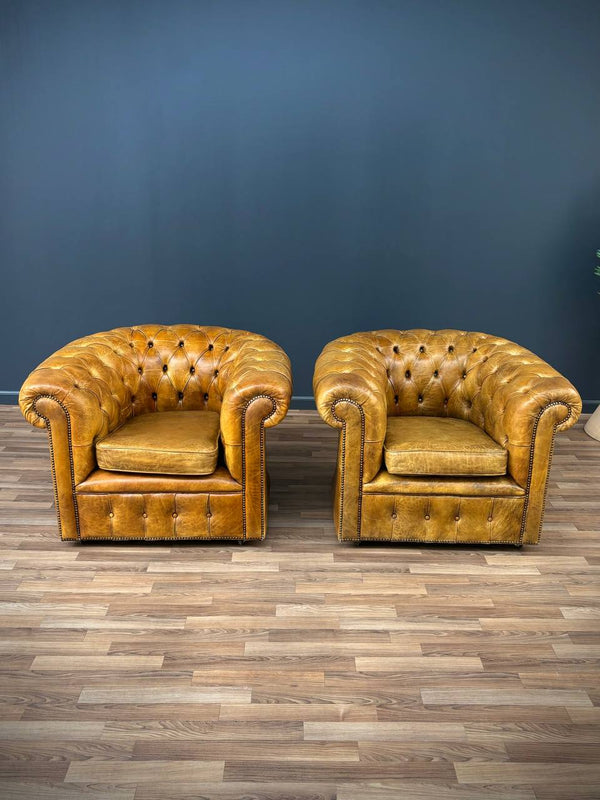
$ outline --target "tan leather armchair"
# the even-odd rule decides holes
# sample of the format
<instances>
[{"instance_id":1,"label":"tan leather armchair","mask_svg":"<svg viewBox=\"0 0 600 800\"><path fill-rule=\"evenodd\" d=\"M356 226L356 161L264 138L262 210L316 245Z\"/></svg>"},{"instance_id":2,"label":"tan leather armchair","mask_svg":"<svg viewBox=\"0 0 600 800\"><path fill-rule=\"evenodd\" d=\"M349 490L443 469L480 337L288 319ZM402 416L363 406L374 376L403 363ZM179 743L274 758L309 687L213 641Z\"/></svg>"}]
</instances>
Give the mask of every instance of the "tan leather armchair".
<instances>
[{"instance_id":1,"label":"tan leather armchair","mask_svg":"<svg viewBox=\"0 0 600 800\"><path fill-rule=\"evenodd\" d=\"M317 359L314 376L314 391L319 413L328 424L341 430L334 488L334 519L339 540L360 540L513 544L534 544L539 541L555 432L571 428L581 412L581 399L571 383L533 353L508 340L485 334L453 330L386 330L351 334L328 344Z\"/></svg>"},{"instance_id":2,"label":"tan leather armchair","mask_svg":"<svg viewBox=\"0 0 600 800\"><path fill-rule=\"evenodd\" d=\"M36 427L47 427L60 534L63 540L104 540L261 539L265 536L267 520L267 484L264 429L278 424L286 415L291 395L291 371L288 357L280 347L261 335L218 327L145 325L99 333L74 341L48 358L28 376L20 392L19 403L25 418Z\"/></svg>"}]
</instances>

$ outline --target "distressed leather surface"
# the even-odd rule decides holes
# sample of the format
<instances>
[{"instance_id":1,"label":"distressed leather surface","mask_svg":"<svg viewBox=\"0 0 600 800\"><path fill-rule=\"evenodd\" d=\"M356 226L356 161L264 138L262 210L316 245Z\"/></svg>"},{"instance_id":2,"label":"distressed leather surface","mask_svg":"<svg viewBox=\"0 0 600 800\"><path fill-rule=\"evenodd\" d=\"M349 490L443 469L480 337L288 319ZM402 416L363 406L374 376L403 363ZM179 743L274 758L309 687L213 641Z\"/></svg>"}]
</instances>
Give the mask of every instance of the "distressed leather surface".
<instances>
[{"instance_id":1,"label":"distressed leather surface","mask_svg":"<svg viewBox=\"0 0 600 800\"><path fill-rule=\"evenodd\" d=\"M431 495L478 496L499 497L525 496L525 489L517 484L510 476L482 477L406 476L393 475L383 468L372 481L363 485L363 493Z\"/></svg>"},{"instance_id":2,"label":"distressed leather surface","mask_svg":"<svg viewBox=\"0 0 600 800\"><path fill-rule=\"evenodd\" d=\"M244 537L241 493L202 494L161 492L138 494L119 493L78 495L77 501L82 540L105 539L240 539Z\"/></svg>"},{"instance_id":3,"label":"distressed leather surface","mask_svg":"<svg viewBox=\"0 0 600 800\"><path fill-rule=\"evenodd\" d=\"M466 420L476 425L508 452L508 475L526 491L518 526L513 513L505 518L511 529L508 539L528 543L538 542L554 433L573 426L581 411L581 399L572 384L539 357L517 344L488 334L453 330L418 330L403 331L387 330L353 334L328 343L317 360L313 382L318 411L327 423L340 429L340 446L334 496L334 513L339 538L356 539L370 535L367 526L373 523L373 512L366 521L362 518L365 483L371 482L380 471L388 416L437 416ZM489 541L486 528L469 532L474 541Z\"/></svg>"},{"instance_id":4,"label":"distressed leather surface","mask_svg":"<svg viewBox=\"0 0 600 800\"><path fill-rule=\"evenodd\" d=\"M470 543L499 543L518 544L525 497L488 497L388 495L364 494L362 506L361 540L418 541L423 542Z\"/></svg>"},{"instance_id":5,"label":"distressed leather surface","mask_svg":"<svg viewBox=\"0 0 600 800\"><path fill-rule=\"evenodd\" d=\"M388 424L384 447L384 458L387 471L395 475L462 476L483 476L506 475L507 452L480 428L467 421L447 417L397 416L388 418Z\"/></svg>"},{"instance_id":6,"label":"distressed leather surface","mask_svg":"<svg viewBox=\"0 0 600 800\"><path fill-rule=\"evenodd\" d=\"M121 427L96 443L96 457L99 468L105 470L172 475L208 475L215 471L219 449L219 414L213 411L171 411L158 414L150 413L129 418Z\"/></svg>"},{"instance_id":7,"label":"distressed leather surface","mask_svg":"<svg viewBox=\"0 0 600 800\"><path fill-rule=\"evenodd\" d=\"M29 375L20 392L19 403L25 418L35 426L48 428L61 537L77 540L92 521L89 511L81 512L75 490L97 467L94 445L133 416L155 412L187 410L209 410L219 413L225 464L233 479L242 485L242 495L250 497L241 522L245 538L262 538L266 528L264 427L274 426L285 417L291 396L291 371L288 357L280 347L259 334L217 327L144 325L94 334L75 341L53 354ZM144 530L138 519L138 527L129 533L135 539Z\"/></svg>"},{"instance_id":8,"label":"distressed leather surface","mask_svg":"<svg viewBox=\"0 0 600 800\"><path fill-rule=\"evenodd\" d=\"M98 469L93 471L86 480L77 485L76 490L77 494L96 493L159 493L163 492L172 493L229 493L243 490L241 484L234 480L224 465L219 464L212 474L203 476L159 475L114 472Z\"/></svg>"}]
</instances>

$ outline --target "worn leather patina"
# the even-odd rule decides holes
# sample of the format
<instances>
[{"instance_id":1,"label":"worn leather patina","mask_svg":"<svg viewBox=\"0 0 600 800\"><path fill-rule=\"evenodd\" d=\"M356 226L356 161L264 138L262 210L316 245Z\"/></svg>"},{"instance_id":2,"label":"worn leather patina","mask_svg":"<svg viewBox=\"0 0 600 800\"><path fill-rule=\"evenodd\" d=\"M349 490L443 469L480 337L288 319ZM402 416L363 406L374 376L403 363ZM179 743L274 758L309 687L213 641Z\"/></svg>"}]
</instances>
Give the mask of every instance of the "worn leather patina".
<instances>
[{"instance_id":1,"label":"worn leather patina","mask_svg":"<svg viewBox=\"0 0 600 800\"><path fill-rule=\"evenodd\" d=\"M448 417L414 416L388 417L386 436L384 443L384 458L386 469L394 475L461 476L497 476L506 474L507 462L507 451L477 426L467 421Z\"/></svg>"},{"instance_id":2,"label":"worn leather patina","mask_svg":"<svg viewBox=\"0 0 600 800\"><path fill-rule=\"evenodd\" d=\"M541 531L546 490L555 432L571 428L581 413L581 399L572 384L538 356L511 341L487 334L453 330L385 330L353 334L333 341L324 348L315 366L314 391L319 413L328 424L340 430L338 457L334 485L334 519L338 536L341 540L369 540L434 542L537 543ZM384 445L391 417L434 417L467 421L476 426L507 453L505 476L392 475L384 465Z\"/></svg>"},{"instance_id":3,"label":"worn leather patina","mask_svg":"<svg viewBox=\"0 0 600 800\"><path fill-rule=\"evenodd\" d=\"M96 443L96 456L99 469L113 471L122 471L147 474L152 473L168 475L209 475L216 469L219 447L219 414L213 411L168 411L157 414L146 414L132 417L115 431Z\"/></svg>"},{"instance_id":4,"label":"worn leather patina","mask_svg":"<svg viewBox=\"0 0 600 800\"><path fill-rule=\"evenodd\" d=\"M286 415L291 395L291 371L288 357L279 346L260 335L226 328L189 325L145 325L99 333L74 341L48 358L28 376L20 392L19 403L26 420L48 430L59 527L62 539L261 539L266 535L267 489L264 428L278 424ZM210 475L177 476L109 471L98 468L96 445L134 418L145 414L209 410L219 415L220 452L215 471Z\"/></svg>"}]
</instances>

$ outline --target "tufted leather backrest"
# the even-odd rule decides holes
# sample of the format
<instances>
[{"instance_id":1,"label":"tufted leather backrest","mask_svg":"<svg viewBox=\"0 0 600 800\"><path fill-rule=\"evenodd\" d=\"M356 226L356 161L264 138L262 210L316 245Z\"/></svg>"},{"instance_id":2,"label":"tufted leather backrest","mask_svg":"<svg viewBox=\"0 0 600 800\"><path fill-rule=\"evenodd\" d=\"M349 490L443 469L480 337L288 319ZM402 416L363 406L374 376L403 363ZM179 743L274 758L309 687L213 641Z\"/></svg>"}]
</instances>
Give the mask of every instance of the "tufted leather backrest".
<instances>
[{"instance_id":1,"label":"tufted leather backrest","mask_svg":"<svg viewBox=\"0 0 600 800\"><path fill-rule=\"evenodd\" d=\"M469 421L483 429L509 452L509 473L523 486L527 484L534 434L542 414L546 414L551 431L568 429L577 419L581 410L581 400L575 388L557 371L535 354L513 342L489 334L456 330L417 330L404 331L388 330L357 333L329 342L317 360L314 383L318 408L324 419L336 428L342 426L335 413L336 404L348 400L363 411L364 431L364 480L370 480L379 470L387 416L404 415L448 416Z\"/></svg>"},{"instance_id":2,"label":"tufted leather backrest","mask_svg":"<svg viewBox=\"0 0 600 800\"><path fill-rule=\"evenodd\" d=\"M529 372L533 380L561 377L555 370L530 351L506 339L483 333L454 330L433 330L420 329L403 331L385 330L359 335L371 341L371 345L383 358L388 378L386 395L388 415L413 415L446 416L467 420L486 428L485 416L490 404L485 402L484 382L493 375L495 389L499 383L508 383L518 370L521 379Z\"/></svg>"},{"instance_id":3,"label":"tufted leather backrest","mask_svg":"<svg viewBox=\"0 0 600 800\"><path fill-rule=\"evenodd\" d=\"M81 387L90 377L94 382L94 392L101 386L105 391L104 405L109 415L114 410L121 419L148 412L184 409L191 410L220 410L227 374L242 345L246 348L251 344L250 340L265 341L263 336L227 328L190 325L161 326L157 325L126 327L87 336L65 346L40 365L39 369L61 370L63 380L66 373L72 377L74 386Z\"/></svg>"},{"instance_id":4,"label":"tufted leather backrest","mask_svg":"<svg viewBox=\"0 0 600 800\"><path fill-rule=\"evenodd\" d=\"M212 410L220 413L221 433L226 462L233 476L241 481L243 473L241 442L246 412L251 402L260 401L253 409L255 416L260 410L265 412L259 421L266 427L276 425L286 414L291 394L291 371L288 357L279 346L259 334L226 328L191 325L145 325L117 329L84 337L67 345L42 362L26 379L20 391L19 403L26 420L38 427L50 426L49 412L64 422L72 464L66 463L74 483L81 481L96 467L94 444L134 415L171 410Z\"/></svg>"}]
</instances>

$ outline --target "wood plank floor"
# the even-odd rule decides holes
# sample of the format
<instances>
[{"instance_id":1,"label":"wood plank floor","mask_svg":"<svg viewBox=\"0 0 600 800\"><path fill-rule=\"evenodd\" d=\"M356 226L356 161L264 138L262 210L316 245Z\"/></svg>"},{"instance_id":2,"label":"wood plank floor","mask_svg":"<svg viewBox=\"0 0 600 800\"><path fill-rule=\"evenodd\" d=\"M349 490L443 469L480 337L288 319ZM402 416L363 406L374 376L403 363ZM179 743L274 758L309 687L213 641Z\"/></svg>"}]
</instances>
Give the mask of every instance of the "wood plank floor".
<instances>
[{"instance_id":1,"label":"wood plank floor","mask_svg":"<svg viewBox=\"0 0 600 800\"><path fill-rule=\"evenodd\" d=\"M45 432L28 427L15 407L0 407L0 740L0 798L147 800L207 799L300 800L571 800L600 798L600 444L584 436L581 424L557 439L542 545L518 550L511 548L353 546L336 542L331 521L329 487L336 451L336 434L312 412L295 411L268 436L273 502L267 541L247 546L74 545L57 540Z\"/></svg>"}]
</instances>

